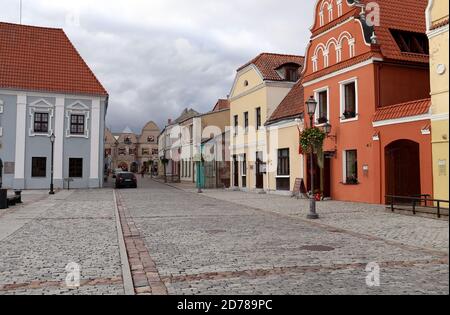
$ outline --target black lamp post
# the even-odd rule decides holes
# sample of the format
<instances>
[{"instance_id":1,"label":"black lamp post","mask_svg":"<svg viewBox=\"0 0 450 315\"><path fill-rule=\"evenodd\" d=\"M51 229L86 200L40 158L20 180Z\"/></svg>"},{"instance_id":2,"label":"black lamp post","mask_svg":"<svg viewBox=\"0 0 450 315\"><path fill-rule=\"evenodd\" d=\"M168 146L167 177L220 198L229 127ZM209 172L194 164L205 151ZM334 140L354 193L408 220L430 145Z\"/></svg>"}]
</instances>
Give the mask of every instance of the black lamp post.
<instances>
[{"instance_id":1,"label":"black lamp post","mask_svg":"<svg viewBox=\"0 0 450 315\"><path fill-rule=\"evenodd\" d=\"M314 193L314 149L315 148L311 147L310 160L310 177L311 181L310 186L311 186L310 205L310 211L307 217L307 218L312 220L319 219L319 215L317 214L316 207L316 201ZM314 98L315 97L311 96L306 103L309 117L310 117L310 128L314 128L314 117L318 103L317 102Z\"/></svg>"},{"instance_id":2,"label":"black lamp post","mask_svg":"<svg viewBox=\"0 0 450 315\"><path fill-rule=\"evenodd\" d=\"M55 194L54 189L54 182L53 184L54 178L54 148L55 136L53 132L51 136L50 135L51 149L51 177L50 190L49 194L52 195L54 195Z\"/></svg>"}]
</instances>

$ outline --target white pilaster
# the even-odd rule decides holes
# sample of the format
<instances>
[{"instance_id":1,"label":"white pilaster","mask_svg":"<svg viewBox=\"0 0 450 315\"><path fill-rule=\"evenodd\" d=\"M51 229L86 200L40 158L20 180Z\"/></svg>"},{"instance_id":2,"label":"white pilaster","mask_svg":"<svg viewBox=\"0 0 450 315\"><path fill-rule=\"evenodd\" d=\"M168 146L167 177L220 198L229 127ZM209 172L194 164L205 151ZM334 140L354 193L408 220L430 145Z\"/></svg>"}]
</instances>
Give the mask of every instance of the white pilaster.
<instances>
[{"instance_id":1,"label":"white pilaster","mask_svg":"<svg viewBox=\"0 0 450 315\"><path fill-rule=\"evenodd\" d=\"M65 101L63 97L58 96L56 99L55 112L55 140L54 163L54 180L63 180L63 172L64 150L64 110L65 112L64 105Z\"/></svg>"},{"instance_id":2,"label":"white pilaster","mask_svg":"<svg viewBox=\"0 0 450 315\"><path fill-rule=\"evenodd\" d=\"M16 128L16 132L15 155L15 181L18 186L23 186L25 177L25 156L26 134L26 120L27 116L26 114L27 98L26 94L18 94L17 99L17 105ZM14 187L17 188L25 188L23 187Z\"/></svg>"},{"instance_id":3,"label":"white pilaster","mask_svg":"<svg viewBox=\"0 0 450 315\"><path fill-rule=\"evenodd\" d=\"M94 98L92 104L92 117L91 136L90 169L90 178L91 182L99 183L99 160L100 154L99 150L100 144L100 121L101 117L100 112L100 98Z\"/></svg>"}]
</instances>

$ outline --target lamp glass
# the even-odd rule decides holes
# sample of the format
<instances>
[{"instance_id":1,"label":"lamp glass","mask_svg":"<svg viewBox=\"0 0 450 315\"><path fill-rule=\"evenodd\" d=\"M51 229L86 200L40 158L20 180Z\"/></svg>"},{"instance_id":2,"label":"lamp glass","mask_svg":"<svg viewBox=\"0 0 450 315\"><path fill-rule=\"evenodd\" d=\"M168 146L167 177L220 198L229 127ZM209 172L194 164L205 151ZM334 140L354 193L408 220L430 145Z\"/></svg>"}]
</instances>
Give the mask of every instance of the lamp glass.
<instances>
[{"instance_id":1,"label":"lamp glass","mask_svg":"<svg viewBox=\"0 0 450 315\"><path fill-rule=\"evenodd\" d=\"M50 141L53 143L55 140L55 136L53 133L50 137Z\"/></svg>"},{"instance_id":2,"label":"lamp glass","mask_svg":"<svg viewBox=\"0 0 450 315\"><path fill-rule=\"evenodd\" d=\"M331 133L332 129L332 125L328 123L327 122L324 126L324 130L327 135L329 135Z\"/></svg>"},{"instance_id":3,"label":"lamp glass","mask_svg":"<svg viewBox=\"0 0 450 315\"><path fill-rule=\"evenodd\" d=\"M309 116L313 116L315 114L317 106L317 101L315 100L313 96L311 96L306 103L308 111Z\"/></svg>"}]
</instances>

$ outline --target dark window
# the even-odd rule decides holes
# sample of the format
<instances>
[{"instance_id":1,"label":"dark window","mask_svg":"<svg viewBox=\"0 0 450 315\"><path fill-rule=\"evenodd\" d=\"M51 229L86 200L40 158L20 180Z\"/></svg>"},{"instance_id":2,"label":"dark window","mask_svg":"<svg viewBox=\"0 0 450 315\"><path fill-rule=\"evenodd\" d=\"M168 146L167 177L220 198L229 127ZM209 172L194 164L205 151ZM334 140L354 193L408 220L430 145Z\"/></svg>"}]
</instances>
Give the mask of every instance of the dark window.
<instances>
[{"instance_id":1,"label":"dark window","mask_svg":"<svg viewBox=\"0 0 450 315\"><path fill-rule=\"evenodd\" d=\"M246 132L248 131L249 123L249 114L250 113L246 112L244 114L244 127Z\"/></svg>"},{"instance_id":2,"label":"dark window","mask_svg":"<svg viewBox=\"0 0 450 315\"><path fill-rule=\"evenodd\" d=\"M318 123L321 124L326 123L328 120L328 93L327 91L323 91L318 94L319 101L318 104Z\"/></svg>"},{"instance_id":3,"label":"dark window","mask_svg":"<svg viewBox=\"0 0 450 315\"><path fill-rule=\"evenodd\" d=\"M234 134L237 135L238 135L239 119L238 115L235 115L234 118Z\"/></svg>"},{"instance_id":4,"label":"dark window","mask_svg":"<svg viewBox=\"0 0 450 315\"><path fill-rule=\"evenodd\" d=\"M34 132L41 133L47 133L48 131L49 118L49 114L47 113L34 113Z\"/></svg>"},{"instance_id":5,"label":"dark window","mask_svg":"<svg viewBox=\"0 0 450 315\"><path fill-rule=\"evenodd\" d=\"M142 148L142 155L149 155L150 152L148 148Z\"/></svg>"},{"instance_id":6,"label":"dark window","mask_svg":"<svg viewBox=\"0 0 450 315\"><path fill-rule=\"evenodd\" d=\"M85 131L85 116L83 115L71 115L71 123L70 128L71 134L76 135L83 135Z\"/></svg>"},{"instance_id":7,"label":"dark window","mask_svg":"<svg viewBox=\"0 0 450 315\"><path fill-rule=\"evenodd\" d=\"M262 125L261 108L257 108L256 111L256 127L258 131Z\"/></svg>"},{"instance_id":8,"label":"dark window","mask_svg":"<svg viewBox=\"0 0 450 315\"><path fill-rule=\"evenodd\" d=\"M126 149L123 148L119 148L118 150L118 154L121 155L126 155Z\"/></svg>"},{"instance_id":9,"label":"dark window","mask_svg":"<svg viewBox=\"0 0 450 315\"><path fill-rule=\"evenodd\" d=\"M289 149L281 149L279 150L278 151L278 166L277 175L280 176L289 176L290 174L290 158Z\"/></svg>"},{"instance_id":10,"label":"dark window","mask_svg":"<svg viewBox=\"0 0 450 315\"><path fill-rule=\"evenodd\" d=\"M45 157L33 157L32 160L32 177L46 177L46 166L47 158Z\"/></svg>"},{"instance_id":11,"label":"dark window","mask_svg":"<svg viewBox=\"0 0 450 315\"><path fill-rule=\"evenodd\" d=\"M82 178L83 176L83 159L81 158L70 158L69 161L69 177L72 178Z\"/></svg>"},{"instance_id":12,"label":"dark window","mask_svg":"<svg viewBox=\"0 0 450 315\"><path fill-rule=\"evenodd\" d=\"M414 53L428 55L429 53L429 40L426 34L422 33L418 33L405 31L395 30L391 30L391 33L395 40L398 46L402 52L410 53Z\"/></svg>"},{"instance_id":13,"label":"dark window","mask_svg":"<svg viewBox=\"0 0 450 315\"><path fill-rule=\"evenodd\" d=\"M153 136L151 136L147 138L147 142L152 143L156 142L155 141L155 137Z\"/></svg>"},{"instance_id":14,"label":"dark window","mask_svg":"<svg viewBox=\"0 0 450 315\"><path fill-rule=\"evenodd\" d=\"M152 155L158 155L159 152L158 149L152 149Z\"/></svg>"},{"instance_id":15,"label":"dark window","mask_svg":"<svg viewBox=\"0 0 450 315\"><path fill-rule=\"evenodd\" d=\"M354 82L344 85L344 115L345 119L349 119L357 117L356 116L356 84L357 83Z\"/></svg>"},{"instance_id":16,"label":"dark window","mask_svg":"<svg viewBox=\"0 0 450 315\"><path fill-rule=\"evenodd\" d=\"M358 168L357 155L357 151L355 150L350 150L345 152L346 156L346 183L349 184L357 184L358 182Z\"/></svg>"},{"instance_id":17,"label":"dark window","mask_svg":"<svg viewBox=\"0 0 450 315\"><path fill-rule=\"evenodd\" d=\"M286 80L292 82L297 82L299 77L298 74L298 68L290 67L288 67L285 69L286 73Z\"/></svg>"}]
</instances>

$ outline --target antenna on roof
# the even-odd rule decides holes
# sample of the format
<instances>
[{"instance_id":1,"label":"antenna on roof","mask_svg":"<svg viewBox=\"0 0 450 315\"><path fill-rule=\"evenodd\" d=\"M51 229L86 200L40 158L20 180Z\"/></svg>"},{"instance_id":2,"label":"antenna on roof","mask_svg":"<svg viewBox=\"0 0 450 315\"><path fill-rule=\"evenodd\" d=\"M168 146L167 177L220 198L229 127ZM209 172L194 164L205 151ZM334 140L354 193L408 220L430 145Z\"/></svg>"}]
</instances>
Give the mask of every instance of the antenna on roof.
<instances>
[{"instance_id":1,"label":"antenna on roof","mask_svg":"<svg viewBox=\"0 0 450 315\"><path fill-rule=\"evenodd\" d=\"M22 24L22 0L20 0L20 24Z\"/></svg>"}]
</instances>

